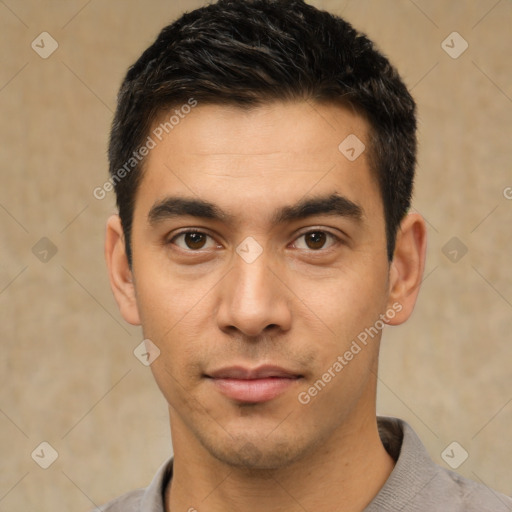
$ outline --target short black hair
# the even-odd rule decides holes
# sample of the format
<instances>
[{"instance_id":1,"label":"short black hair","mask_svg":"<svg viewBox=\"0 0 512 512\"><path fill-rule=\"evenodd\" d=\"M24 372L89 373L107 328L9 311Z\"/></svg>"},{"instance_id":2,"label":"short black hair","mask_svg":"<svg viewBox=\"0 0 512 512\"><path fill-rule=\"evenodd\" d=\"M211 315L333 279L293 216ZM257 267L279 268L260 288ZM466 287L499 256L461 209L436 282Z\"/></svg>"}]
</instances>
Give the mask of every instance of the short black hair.
<instances>
[{"instance_id":1,"label":"short black hair","mask_svg":"<svg viewBox=\"0 0 512 512\"><path fill-rule=\"evenodd\" d=\"M385 215L388 260L392 261L397 230L410 205L416 160L416 105L396 70L368 38L339 17L306 4L303 0L220 0L185 14L162 30L155 41L129 69L119 91L117 108L111 130L109 153L110 180L114 185L119 213L124 231L128 262L132 261L130 239L136 193L143 171L142 147L147 141L152 126L163 113L180 104L223 104L251 108L268 102L298 100L339 103L349 105L368 121L370 127L369 140L370 167L379 185Z\"/></svg>"}]
</instances>

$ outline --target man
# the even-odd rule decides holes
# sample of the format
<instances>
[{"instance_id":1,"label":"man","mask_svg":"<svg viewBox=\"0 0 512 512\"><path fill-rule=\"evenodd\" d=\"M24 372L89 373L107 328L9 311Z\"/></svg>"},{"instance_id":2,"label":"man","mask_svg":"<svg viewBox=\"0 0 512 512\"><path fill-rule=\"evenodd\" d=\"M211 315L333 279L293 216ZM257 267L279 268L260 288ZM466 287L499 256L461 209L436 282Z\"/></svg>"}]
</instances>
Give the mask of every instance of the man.
<instances>
[{"instance_id":1,"label":"man","mask_svg":"<svg viewBox=\"0 0 512 512\"><path fill-rule=\"evenodd\" d=\"M411 427L401 420L376 417L376 388L379 345L383 326L404 323L413 310L423 273L426 242L425 221L409 212L416 156L415 104L396 71L370 41L341 19L296 0L223 0L187 14L165 29L128 72L120 91L110 142L110 170L120 213L107 221L106 254L112 288L125 321L142 327L154 377L169 405L174 457L163 465L148 488L132 492L106 505L102 510L151 512L308 511L510 511L512 500L433 464Z\"/></svg>"}]
</instances>

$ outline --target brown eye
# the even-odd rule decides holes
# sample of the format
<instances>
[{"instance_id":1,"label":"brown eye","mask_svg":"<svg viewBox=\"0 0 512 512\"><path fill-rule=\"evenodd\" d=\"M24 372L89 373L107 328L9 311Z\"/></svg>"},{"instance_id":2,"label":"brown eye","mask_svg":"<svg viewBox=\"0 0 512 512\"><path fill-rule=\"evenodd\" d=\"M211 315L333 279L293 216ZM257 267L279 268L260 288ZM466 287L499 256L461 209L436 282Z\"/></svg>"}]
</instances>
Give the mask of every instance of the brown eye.
<instances>
[{"instance_id":1,"label":"brown eye","mask_svg":"<svg viewBox=\"0 0 512 512\"><path fill-rule=\"evenodd\" d=\"M196 251L202 249L207 248L208 239L212 238L210 236L204 233L195 231L185 231L175 236L170 242L185 250ZM211 239L211 244L215 245Z\"/></svg>"},{"instance_id":2,"label":"brown eye","mask_svg":"<svg viewBox=\"0 0 512 512\"><path fill-rule=\"evenodd\" d=\"M204 245L206 240L206 236L204 234L198 233L186 233L184 236L184 241L188 248L193 249L201 249Z\"/></svg>"},{"instance_id":3,"label":"brown eye","mask_svg":"<svg viewBox=\"0 0 512 512\"><path fill-rule=\"evenodd\" d=\"M315 250L320 249L324 246L327 238L325 232L310 232L305 235L305 240L308 247Z\"/></svg>"},{"instance_id":4,"label":"brown eye","mask_svg":"<svg viewBox=\"0 0 512 512\"><path fill-rule=\"evenodd\" d=\"M318 251L322 249L327 249L338 241L339 241L338 237L328 232L320 230L314 230L303 234L297 238L297 240L294 245L298 248L307 250ZM329 238L332 241L329 245Z\"/></svg>"}]
</instances>

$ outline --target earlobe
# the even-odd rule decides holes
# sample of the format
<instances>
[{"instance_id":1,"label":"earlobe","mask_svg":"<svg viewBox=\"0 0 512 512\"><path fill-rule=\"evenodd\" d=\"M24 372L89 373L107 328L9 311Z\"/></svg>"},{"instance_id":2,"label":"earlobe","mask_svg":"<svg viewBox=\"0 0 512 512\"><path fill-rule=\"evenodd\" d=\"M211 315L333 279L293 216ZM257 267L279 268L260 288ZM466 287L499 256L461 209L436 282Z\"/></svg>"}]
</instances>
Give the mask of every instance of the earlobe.
<instances>
[{"instance_id":1,"label":"earlobe","mask_svg":"<svg viewBox=\"0 0 512 512\"><path fill-rule=\"evenodd\" d=\"M135 286L133 282L133 276L126 253L125 246L124 234L120 219L118 215L113 215L108 219L106 228L105 249L105 254L111 287L116 301L122 316L129 323L133 325L140 325L140 318L136 301Z\"/></svg>"},{"instance_id":2,"label":"earlobe","mask_svg":"<svg viewBox=\"0 0 512 512\"><path fill-rule=\"evenodd\" d=\"M389 294L388 307L394 307L396 314L393 318L389 318L387 323L391 325L399 325L408 319L414 308L421 283L425 264L426 248L426 227L424 219L418 214L414 213L406 216L402 221L398 230L393 260L390 267L389 280Z\"/></svg>"}]
</instances>

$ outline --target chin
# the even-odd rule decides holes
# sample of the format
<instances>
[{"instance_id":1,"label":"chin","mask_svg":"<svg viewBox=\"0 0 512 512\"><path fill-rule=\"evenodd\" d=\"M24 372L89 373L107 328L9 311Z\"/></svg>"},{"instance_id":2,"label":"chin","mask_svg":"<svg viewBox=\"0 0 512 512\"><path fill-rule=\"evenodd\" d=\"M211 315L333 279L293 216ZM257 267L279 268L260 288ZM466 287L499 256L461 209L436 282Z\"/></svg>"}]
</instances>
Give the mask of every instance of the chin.
<instances>
[{"instance_id":1,"label":"chin","mask_svg":"<svg viewBox=\"0 0 512 512\"><path fill-rule=\"evenodd\" d=\"M248 436L237 439L230 439L229 444L222 445L206 442L202 442L203 445L214 458L227 465L238 469L250 471L269 471L282 469L291 465L305 456L314 448L312 446L308 446L291 437L287 440L275 440L272 442L268 440L256 439L252 439Z\"/></svg>"}]
</instances>

